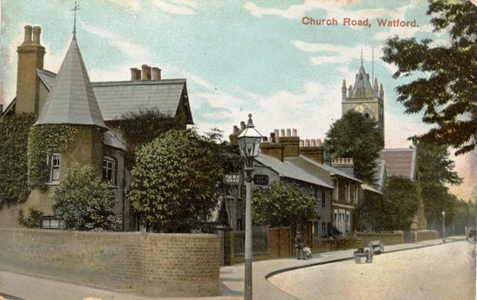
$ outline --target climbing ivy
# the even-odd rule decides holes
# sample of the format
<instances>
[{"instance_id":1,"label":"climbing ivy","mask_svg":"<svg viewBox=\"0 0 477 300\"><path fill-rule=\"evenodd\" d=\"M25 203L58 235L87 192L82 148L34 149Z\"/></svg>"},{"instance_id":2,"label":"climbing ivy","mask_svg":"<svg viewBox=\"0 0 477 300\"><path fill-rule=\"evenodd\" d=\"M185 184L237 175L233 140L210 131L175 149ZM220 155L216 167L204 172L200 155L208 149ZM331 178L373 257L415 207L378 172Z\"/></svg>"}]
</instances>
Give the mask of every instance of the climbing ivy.
<instances>
[{"instance_id":1,"label":"climbing ivy","mask_svg":"<svg viewBox=\"0 0 477 300\"><path fill-rule=\"evenodd\" d=\"M37 188L42 191L46 191L49 178L48 155L54 152L61 152L66 150L67 144L72 138L76 130L74 127L64 124L56 125L42 125L31 127L28 142L28 183L30 188L33 189Z\"/></svg>"},{"instance_id":2,"label":"climbing ivy","mask_svg":"<svg viewBox=\"0 0 477 300\"><path fill-rule=\"evenodd\" d=\"M27 148L29 131L31 126L36 120L35 114L24 114L13 114L5 116L0 122L0 209L5 205L9 206L24 202L27 198L30 191L28 185L28 177L27 172L28 168L27 159Z\"/></svg>"}]
</instances>

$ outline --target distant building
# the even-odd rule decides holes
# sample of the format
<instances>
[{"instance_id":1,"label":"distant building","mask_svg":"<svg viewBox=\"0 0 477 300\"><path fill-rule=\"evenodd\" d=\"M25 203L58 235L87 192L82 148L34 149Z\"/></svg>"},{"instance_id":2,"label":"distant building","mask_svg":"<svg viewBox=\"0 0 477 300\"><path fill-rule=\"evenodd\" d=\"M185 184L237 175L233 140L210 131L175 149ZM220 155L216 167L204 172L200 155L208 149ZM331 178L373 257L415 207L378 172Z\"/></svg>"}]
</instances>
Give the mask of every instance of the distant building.
<instances>
[{"instance_id":1,"label":"distant building","mask_svg":"<svg viewBox=\"0 0 477 300\"><path fill-rule=\"evenodd\" d=\"M367 117L372 118L377 122L384 140L384 91L382 83L378 85L378 80L374 78L374 85L371 86L369 74L365 71L362 61L361 66L356 76L355 83L347 89L345 80L343 80L342 93L342 114L344 115L347 111L352 110L362 113ZM377 189L381 191L385 183L387 177L399 177L408 179L413 182L417 180L418 175L417 170L417 150L415 146L411 148L385 149L379 152L378 164L375 177ZM419 209L413 225L413 229L425 229L427 226L424 214L424 209L422 199L419 199ZM370 187L366 184L365 187ZM369 198L365 196L364 199Z\"/></svg>"},{"instance_id":2,"label":"distant building","mask_svg":"<svg viewBox=\"0 0 477 300\"><path fill-rule=\"evenodd\" d=\"M115 212L124 218L124 230L134 230L136 226L130 217L128 200L125 196L132 177L125 165L125 153L126 149L121 132L121 119L124 114L141 110L156 109L162 113L167 114L179 121L185 129L188 124L193 124L185 79L161 79L161 69L143 65L142 70L131 68L131 81L90 82L75 34L71 42L58 74L45 70L43 61L45 49L40 42L41 27L25 26L24 42L18 48L17 96L1 114L2 117L9 114L32 113L38 116L35 126L67 124L75 128L76 132L64 151L52 152L44 159L48 161L50 172L47 193L35 189L31 192L26 202L16 207L2 209L0 226L18 226L16 219L19 208L27 212L29 207L41 211L51 219L43 225L49 227L53 218L52 203L52 192L62 181L69 167L74 163L92 165L110 185L116 196ZM8 214L15 216L2 218Z\"/></svg>"}]
</instances>

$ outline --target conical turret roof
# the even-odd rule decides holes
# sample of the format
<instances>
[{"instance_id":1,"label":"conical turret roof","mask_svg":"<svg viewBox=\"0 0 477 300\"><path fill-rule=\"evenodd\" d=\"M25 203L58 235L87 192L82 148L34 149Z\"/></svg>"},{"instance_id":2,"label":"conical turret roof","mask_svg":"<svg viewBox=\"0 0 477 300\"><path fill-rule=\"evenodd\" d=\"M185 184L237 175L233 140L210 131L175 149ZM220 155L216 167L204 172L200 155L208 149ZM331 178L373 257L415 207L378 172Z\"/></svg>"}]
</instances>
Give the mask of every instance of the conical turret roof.
<instances>
[{"instance_id":1,"label":"conical turret roof","mask_svg":"<svg viewBox=\"0 0 477 300\"><path fill-rule=\"evenodd\" d=\"M365 70L362 64L356 76L356 79L353 87L352 96L353 98L370 97L376 97L368 77L368 75Z\"/></svg>"},{"instance_id":2,"label":"conical turret roof","mask_svg":"<svg viewBox=\"0 0 477 300\"><path fill-rule=\"evenodd\" d=\"M46 124L56 124L87 125L96 126L107 129L105 124L89 79L76 39L74 37L69 48L55 81L55 83L48 96L38 119L35 125Z\"/></svg>"}]
</instances>

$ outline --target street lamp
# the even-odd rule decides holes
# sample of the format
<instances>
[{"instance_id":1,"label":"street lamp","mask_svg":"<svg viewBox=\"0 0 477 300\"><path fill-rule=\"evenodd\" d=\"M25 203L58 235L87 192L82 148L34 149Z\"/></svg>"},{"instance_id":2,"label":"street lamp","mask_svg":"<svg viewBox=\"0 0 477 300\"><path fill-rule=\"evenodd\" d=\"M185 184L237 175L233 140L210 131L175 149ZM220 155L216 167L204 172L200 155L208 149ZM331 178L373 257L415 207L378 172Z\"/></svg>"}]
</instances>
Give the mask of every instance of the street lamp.
<instances>
[{"instance_id":1,"label":"street lamp","mask_svg":"<svg viewBox=\"0 0 477 300\"><path fill-rule=\"evenodd\" d=\"M443 243L445 243L445 218L446 214L444 210L442 212L443 223L443 227L442 234Z\"/></svg>"},{"instance_id":2,"label":"street lamp","mask_svg":"<svg viewBox=\"0 0 477 300\"><path fill-rule=\"evenodd\" d=\"M258 155L260 143L262 139L261 135L254 127L250 113L249 115L249 119L246 127L237 138L241 155L244 158L245 166L244 170L246 174L246 201L245 224L245 264L244 287L244 299L248 300L252 300L252 207L251 186L254 158Z\"/></svg>"}]
</instances>

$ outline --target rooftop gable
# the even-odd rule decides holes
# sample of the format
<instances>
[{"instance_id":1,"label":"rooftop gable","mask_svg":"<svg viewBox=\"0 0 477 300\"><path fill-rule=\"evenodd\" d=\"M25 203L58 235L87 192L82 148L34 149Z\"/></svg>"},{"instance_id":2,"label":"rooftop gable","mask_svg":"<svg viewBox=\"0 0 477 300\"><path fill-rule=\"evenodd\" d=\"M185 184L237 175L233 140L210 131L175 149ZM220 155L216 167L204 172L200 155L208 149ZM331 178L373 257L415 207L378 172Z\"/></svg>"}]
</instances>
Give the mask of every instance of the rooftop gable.
<instances>
[{"instance_id":1,"label":"rooftop gable","mask_svg":"<svg viewBox=\"0 0 477 300\"><path fill-rule=\"evenodd\" d=\"M192 116L187 97L186 79L172 79L150 80L97 82L91 83L96 99L101 111L104 120L107 121L119 120L123 114L131 112L137 112L142 110L155 109L166 115L175 116L182 101L186 101L187 111L187 123L193 124ZM54 85L56 74L43 70L37 70L38 75L47 88L51 91Z\"/></svg>"},{"instance_id":2,"label":"rooftop gable","mask_svg":"<svg viewBox=\"0 0 477 300\"><path fill-rule=\"evenodd\" d=\"M406 178L412 181L416 180L415 179L416 168L417 160L417 155L416 148L402 148L398 149L385 149L380 151L379 154L380 158L385 161L386 166L386 170L387 176L390 176Z\"/></svg>"}]
</instances>

